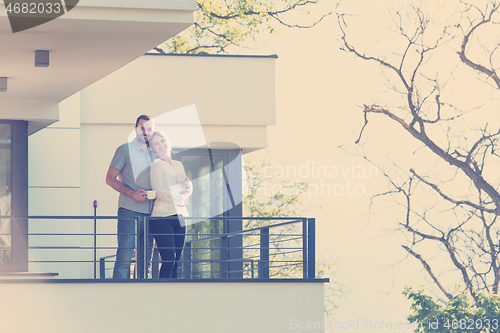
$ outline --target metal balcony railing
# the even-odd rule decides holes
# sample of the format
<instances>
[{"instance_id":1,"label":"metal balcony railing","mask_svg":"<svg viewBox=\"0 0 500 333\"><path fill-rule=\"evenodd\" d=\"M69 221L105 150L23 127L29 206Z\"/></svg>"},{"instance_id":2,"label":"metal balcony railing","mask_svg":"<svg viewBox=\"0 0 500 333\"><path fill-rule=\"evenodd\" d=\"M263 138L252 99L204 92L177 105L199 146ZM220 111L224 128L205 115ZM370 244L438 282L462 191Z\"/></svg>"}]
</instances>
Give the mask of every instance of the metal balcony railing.
<instances>
[{"instance_id":1,"label":"metal balcony railing","mask_svg":"<svg viewBox=\"0 0 500 333\"><path fill-rule=\"evenodd\" d=\"M273 217L190 217L185 219L187 225L185 245L179 265L178 279L273 279L277 278L292 279L315 279L315 219L300 217L283 218ZM119 216L32 216L20 217L0 216L0 219L11 219L13 224L28 220L29 232L13 234L13 252L20 248L28 251L27 259L29 271L59 273L60 278L91 279L107 279L111 277L116 253L116 222ZM144 251L144 262L153 251L151 264L146 265L141 273L135 269L137 258L133 258L130 278L156 279L161 262L157 247ZM144 245L148 237L154 236L149 231L149 222L158 217L144 217ZM136 228L135 238L138 245L138 233ZM138 222L139 218L127 217ZM2 264L13 264L16 262L5 262ZM12 261L18 260L13 256Z\"/></svg>"}]
</instances>

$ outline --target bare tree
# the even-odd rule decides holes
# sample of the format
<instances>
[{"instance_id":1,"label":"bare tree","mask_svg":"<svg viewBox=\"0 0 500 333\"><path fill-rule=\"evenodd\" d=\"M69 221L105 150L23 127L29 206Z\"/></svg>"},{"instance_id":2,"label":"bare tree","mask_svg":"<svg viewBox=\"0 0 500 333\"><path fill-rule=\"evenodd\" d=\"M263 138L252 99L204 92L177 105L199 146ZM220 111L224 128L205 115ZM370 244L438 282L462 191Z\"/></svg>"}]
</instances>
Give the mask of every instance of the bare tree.
<instances>
[{"instance_id":1,"label":"bare tree","mask_svg":"<svg viewBox=\"0 0 500 333\"><path fill-rule=\"evenodd\" d=\"M355 17L341 12L339 5L337 13L342 49L358 58L379 65L384 79L391 91L379 97L383 102L363 104L364 123L355 144L366 158L371 159L370 151L363 150L363 145L371 140L371 134L388 128L370 128L371 117L385 117L402 129L409 140L413 166L409 168L394 160L396 168L384 170L391 186L390 190L374 197L389 196L404 208L405 214L398 224L401 231L408 235L408 244L401 245L408 253L422 264L429 277L448 299L452 299L453 289L460 284L465 288L478 306L480 301L478 291L498 294L500 281L500 228L498 220L500 213L500 160L498 155L500 131L499 113L500 82L498 71L500 64L500 1L488 0L481 3L460 1L437 2L430 6L402 1L401 8L392 11L390 29L393 38L383 53L375 51L365 51L367 45L356 45L352 40ZM444 253L448 266L436 265L436 257L442 258ZM400 140L400 132L393 131L393 139ZM413 143L418 143L419 149L413 150Z\"/></svg>"}]
</instances>

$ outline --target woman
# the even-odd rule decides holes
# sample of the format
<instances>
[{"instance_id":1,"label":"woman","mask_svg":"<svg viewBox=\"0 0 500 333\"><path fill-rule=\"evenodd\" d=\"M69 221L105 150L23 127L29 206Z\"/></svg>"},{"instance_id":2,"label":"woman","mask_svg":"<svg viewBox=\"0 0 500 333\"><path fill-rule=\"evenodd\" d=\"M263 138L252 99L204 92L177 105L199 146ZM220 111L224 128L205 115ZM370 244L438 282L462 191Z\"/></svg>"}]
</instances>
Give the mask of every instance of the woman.
<instances>
[{"instance_id":1,"label":"woman","mask_svg":"<svg viewBox=\"0 0 500 333\"><path fill-rule=\"evenodd\" d=\"M186 207L188 199L192 192L192 183L186 176L185 170L182 163L171 159L171 143L167 136L162 131L155 131L150 140L150 145L157 158L151 165L150 173L152 189L156 191L156 198L151 216L154 217L168 217L168 219L152 219L150 223L150 231L154 237L160 253L162 261L159 278L177 278L177 267L180 259L184 244L185 236L185 226L179 217L182 216L186 217L189 216Z\"/></svg>"}]
</instances>

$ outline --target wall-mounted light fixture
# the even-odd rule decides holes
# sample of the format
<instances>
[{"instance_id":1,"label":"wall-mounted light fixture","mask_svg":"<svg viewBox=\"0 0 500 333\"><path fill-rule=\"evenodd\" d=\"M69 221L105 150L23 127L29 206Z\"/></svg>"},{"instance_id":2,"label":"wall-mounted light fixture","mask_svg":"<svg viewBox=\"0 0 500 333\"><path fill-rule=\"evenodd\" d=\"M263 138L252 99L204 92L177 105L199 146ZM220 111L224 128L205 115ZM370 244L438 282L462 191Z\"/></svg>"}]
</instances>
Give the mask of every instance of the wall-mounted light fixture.
<instances>
[{"instance_id":1,"label":"wall-mounted light fixture","mask_svg":"<svg viewBox=\"0 0 500 333\"><path fill-rule=\"evenodd\" d=\"M49 65L49 51L47 50L36 50L35 53L35 67L48 67Z\"/></svg>"},{"instance_id":2,"label":"wall-mounted light fixture","mask_svg":"<svg viewBox=\"0 0 500 333\"><path fill-rule=\"evenodd\" d=\"M7 90L7 77L0 77L0 92L6 92Z\"/></svg>"}]
</instances>

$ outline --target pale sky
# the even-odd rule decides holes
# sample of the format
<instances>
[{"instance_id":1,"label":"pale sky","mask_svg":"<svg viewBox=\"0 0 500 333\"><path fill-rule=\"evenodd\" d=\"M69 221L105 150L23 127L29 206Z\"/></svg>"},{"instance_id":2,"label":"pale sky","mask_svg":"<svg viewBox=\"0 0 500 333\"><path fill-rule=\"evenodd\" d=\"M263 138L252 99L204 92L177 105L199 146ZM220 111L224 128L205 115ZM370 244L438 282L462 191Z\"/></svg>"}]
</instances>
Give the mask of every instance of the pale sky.
<instances>
[{"instance_id":1,"label":"pale sky","mask_svg":"<svg viewBox=\"0 0 500 333\"><path fill-rule=\"evenodd\" d=\"M372 214L369 213L369 197L388 188L382 173L363 176L362 170L368 170L370 164L337 148L339 144L354 143L363 124L363 116L359 106L375 102L385 87L375 86L381 76L378 64L355 60L353 56L339 50L337 19L334 14L313 29L288 29L278 28L278 34L266 39L265 46L253 51L240 51L241 54L277 54L276 69L277 125L268 129L268 161L275 166L295 166L310 170L310 176L298 177L300 181L309 181L317 186L317 193L310 192L305 201L322 209L312 208L307 211L307 217L315 217L317 222L317 255L327 260L335 263L336 273L330 278L345 285L350 291L346 299L338 301L339 308L333 312L334 320L342 323L361 320L373 323L407 323L406 316L411 313L410 302L405 300L402 292L404 284L417 288L422 285L428 288L433 287L420 263L413 257L403 260L408 255L401 245L406 243L401 234L391 232L403 218L390 202L375 205ZM349 9L361 15L371 15L371 20L359 20L358 41L372 47L374 38L384 41L384 36L373 36L387 23L385 13L391 1L349 0ZM396 157L398 149L409 143L408 137L392 127L388 127L388 122L374 120L371 124L369 149L382 161L389 163ZM339 170L339 178L311 176L312 167L324 166L328 170ZM262 152L246 155L251 159L261 161L266 155ZM335 331L350 332L371 331L359 328ZM397 133L397 140L391 137L391 133ZM351 174L354 166L357 173ZM389 149L388 142L393 142Z\"/></svg>"}]
</instances>

